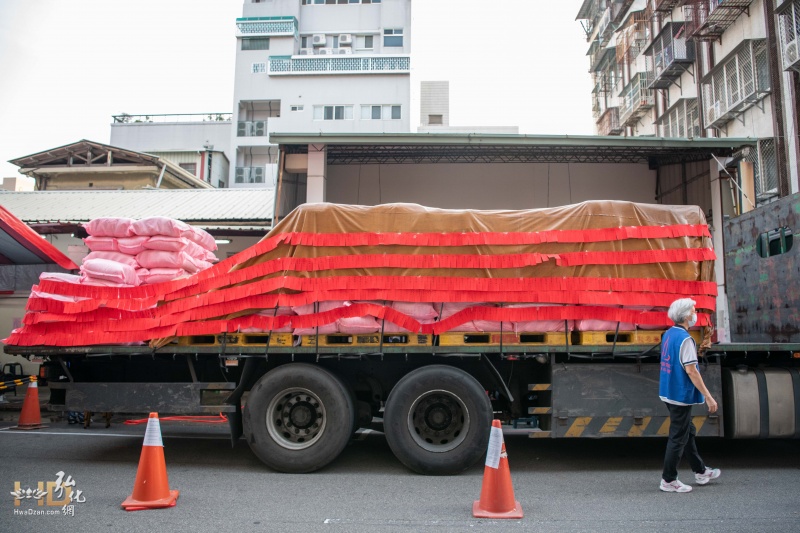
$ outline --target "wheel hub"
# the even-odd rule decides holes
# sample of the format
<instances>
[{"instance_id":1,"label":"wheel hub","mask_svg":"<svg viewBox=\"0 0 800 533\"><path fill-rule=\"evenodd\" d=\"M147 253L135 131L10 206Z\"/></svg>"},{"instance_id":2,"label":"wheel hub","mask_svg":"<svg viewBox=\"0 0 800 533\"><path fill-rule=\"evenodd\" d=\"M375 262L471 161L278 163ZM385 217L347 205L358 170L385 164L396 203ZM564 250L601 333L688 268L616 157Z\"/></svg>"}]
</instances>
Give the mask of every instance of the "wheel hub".
<instances>
[{"instance_id":1,"label":"wheel hub","mask_svg":"<svg viewBox=\"0 0 800 533\"><path fill-rule=\"evenodd\" d=\"M309 389L293 388L284 390L275 395L269 404L266 416L266 426L271 437L276 443L285 448L295 450L304 449L314 444L320 437L324 431L326 424L326 414L324 406L320 399Z\"/></svg>"},{"instance_id":2,"label":"wheel hub","mask_svg":"<svg viewBox=\"0 0 800 533\"><path fill-rule=\"evenodd\" d=\"M450 391L438 390L427 392L419 397L412 405L408 415L408 427L413 440L421 447L431 452L445 452L456 448L464 439L469 428L469 418L468 411L461 399Z\"/></svg>"}]
</instances>

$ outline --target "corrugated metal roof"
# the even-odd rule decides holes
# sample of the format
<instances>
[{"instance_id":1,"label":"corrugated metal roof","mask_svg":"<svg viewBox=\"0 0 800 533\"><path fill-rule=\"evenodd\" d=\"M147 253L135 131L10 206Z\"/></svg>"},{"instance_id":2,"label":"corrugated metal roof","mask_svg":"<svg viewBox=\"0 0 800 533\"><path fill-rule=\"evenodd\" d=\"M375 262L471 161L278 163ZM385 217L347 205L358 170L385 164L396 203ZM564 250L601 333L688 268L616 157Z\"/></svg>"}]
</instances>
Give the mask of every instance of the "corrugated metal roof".
<instances>
[{"instance_id":1,"label":"corrugated metal roof","mask_svg":"<svg viewBox=\"0 0 800 533\"><path fill-rule=\"evenodd\" d=\"M67 222L84 222L99 217L118 216L138 219L150 216L165 216L189 222L216 221L233 221L250 222L249 226L271 223L274 204L274 189L182 189L178 190L67 191L0 192L0 204L26 223Z\"/></svg>"}]
</instances>

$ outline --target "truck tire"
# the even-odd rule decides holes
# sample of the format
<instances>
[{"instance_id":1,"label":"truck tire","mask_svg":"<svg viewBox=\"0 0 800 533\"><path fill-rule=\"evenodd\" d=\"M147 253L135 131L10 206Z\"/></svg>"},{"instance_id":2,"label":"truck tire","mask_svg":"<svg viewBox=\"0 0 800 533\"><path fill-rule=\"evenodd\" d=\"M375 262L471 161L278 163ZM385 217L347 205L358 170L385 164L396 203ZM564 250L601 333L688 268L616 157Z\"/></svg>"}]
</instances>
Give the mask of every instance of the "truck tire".
<instances>
[{"instance_id":1,"label":"truck tire","mask_svg":"<svg viewBox=\"0 0 800 533\"><path fill-rule=\"evenodd\" d=\"M327 465L339 455L349 441L354 425L354 407L350 393L340 379L326 370L310 364L291 363L276 368L263 376L251 389L244 411L244 431L247 441L255 455L271 468L285 473L305 473L317 470Z\"/></svg>"},{"instance_id":2,"label":"truck tire","mask_svg":"<svg viewBox=\"0 0 800 533\"><path fill-rule=\"evenodd\" d=\"M485 390L475 378L460 369L443 365L431 365L416 370L403 377L394 387L387 398L384 416L384 429L387 441L394 454L406 466L417 473L432 475L449 475L464 471L486 454L492 419L492 407Z\"/></svg>"}]
</instances>

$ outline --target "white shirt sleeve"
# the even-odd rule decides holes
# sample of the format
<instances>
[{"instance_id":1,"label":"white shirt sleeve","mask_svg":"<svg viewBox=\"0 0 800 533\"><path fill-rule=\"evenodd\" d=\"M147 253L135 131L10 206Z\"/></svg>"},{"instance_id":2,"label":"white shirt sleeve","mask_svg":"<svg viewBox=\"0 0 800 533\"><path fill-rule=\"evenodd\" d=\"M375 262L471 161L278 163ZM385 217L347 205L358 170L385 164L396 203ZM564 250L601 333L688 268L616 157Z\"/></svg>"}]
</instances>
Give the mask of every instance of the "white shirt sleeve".
<instances>
[{"instance_id":1,"label":"white shirt sleeve","mask_svg":"<svg viewBox=\"0 0 800 533\"><path fill-rule=\"evenodd\" d=\"M696 364L698 361L697 354L694 341L689 337L682 342L680 350L680 357L681 365L685 367L686 365L691 364Z\"/></svg>"}]
</instances>

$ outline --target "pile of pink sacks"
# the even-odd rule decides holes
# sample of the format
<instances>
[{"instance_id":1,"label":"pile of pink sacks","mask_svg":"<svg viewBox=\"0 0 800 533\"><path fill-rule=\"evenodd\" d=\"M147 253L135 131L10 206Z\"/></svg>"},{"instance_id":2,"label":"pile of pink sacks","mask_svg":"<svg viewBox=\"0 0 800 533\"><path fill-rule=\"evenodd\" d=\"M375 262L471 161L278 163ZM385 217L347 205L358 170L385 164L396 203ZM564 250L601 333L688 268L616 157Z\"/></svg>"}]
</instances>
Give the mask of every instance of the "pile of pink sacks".
<instances>
[{"instance_id":1,"label":"pile of pink sacks","mask_svg":"<svg viewBox=\"0 0 800 533\"><path fill-rule=\"evenodd\" d=\"M183 278L210 267L218 260L214 253L217 247L213 237L205 231L168 217L155 216L136 220L130 218L112 217L94 219L83 226L89 235L84 241L91 252L84 258L81 268L80 280L81 284L126 287L158 283Z\"/></svg>"}]
</instances>

